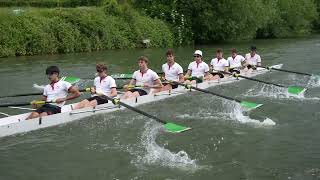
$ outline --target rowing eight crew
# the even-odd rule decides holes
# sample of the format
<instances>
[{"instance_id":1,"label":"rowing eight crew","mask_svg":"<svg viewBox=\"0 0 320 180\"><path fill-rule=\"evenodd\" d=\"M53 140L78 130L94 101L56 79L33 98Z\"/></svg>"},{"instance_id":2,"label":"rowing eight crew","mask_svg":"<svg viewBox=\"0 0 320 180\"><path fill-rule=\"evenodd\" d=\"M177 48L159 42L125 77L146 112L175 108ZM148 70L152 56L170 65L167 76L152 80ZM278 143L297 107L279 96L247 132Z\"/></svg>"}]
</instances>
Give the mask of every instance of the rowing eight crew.
<instances>
[{"instance_id":1,"label":"rowing eight crew","mask_svg":"<svg viewBox=\"0 0 320 180\"><path fill-rule=\"evenodd\" d=\"M178 85L170 82L190 83L192 84L210 80L218 80L227 76L223 72L228 72L240 74L240 70L242 70L246 73L251 73L257 66L261 66L261 57L256 52L256 47L252 46L250 53L246 54L245 58L237 53L236 49L231 49L231 55L227 60L223 58L223 52L221 48L216 51L216 58L212 59L210 63L210 67L202 60L203 54L201 50L196 50L193 55L194 61L189 64L187 72L184 76L183 73L183 69L175 60L174 52L170 48L166 53L166 63L162 65L162 71L165 72L161 82L160 78L156 72L148 68L149 61L147 57L141 56L138 61L139 70L135 71L129 84L124 86L125 92L121 99L128 99L153 93L174 89L178 87ZM38 108L36 104L32 105L36 110L30 114L29 119L60 113L62 107L66 101L74 99L80 96L79 90L68 82L60 80L59 77L60 72L58 67L54 66L51 66L46 69L46 73L51 84L46 85L41 100L49 102ZM79 109L87 107L94 107L108 102L106 96L111 97L117 97L116 82L107 72L107 66L103 64L96 64L96 70L98 75L94 80L94 87L90 88L92 96L78 103L74 107L74 109Z\"/></svg>"}]
</instances>

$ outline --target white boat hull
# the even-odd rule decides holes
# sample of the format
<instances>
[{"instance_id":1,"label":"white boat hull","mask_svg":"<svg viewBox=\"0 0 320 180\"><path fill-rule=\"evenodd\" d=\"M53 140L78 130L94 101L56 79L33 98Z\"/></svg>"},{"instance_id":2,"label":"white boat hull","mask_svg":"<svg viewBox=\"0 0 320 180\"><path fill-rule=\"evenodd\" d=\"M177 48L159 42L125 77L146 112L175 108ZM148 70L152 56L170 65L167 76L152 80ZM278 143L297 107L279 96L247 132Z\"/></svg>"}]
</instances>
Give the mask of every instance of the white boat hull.
<instances>
[{"instance_id":1,"label":"white boat hull","mask_svg":"<svg viewBox=\"0 0 320 180\"><path fill-rule=\"evenodd\" d=\"M120 109L124 109L124 107L120 107L116 106L111 103L106 104L98 105L95 109L89 108L74 110L73 111L71 107L75 104L66 105L62 107L62 111L61 113L34 119L26 120L24 119L30 115L30 113L21 114L0 119L0 137L8 136L10 135L27 132L39 129L58 125L81 119L95 114L113 112ZM165 91L155 94L151 94L139 97L136 99L123 100L122 102L132 106L138 106L142 104L153 102L183 94L188 93L186 92L190 91L181 86L169 92ZM237 82L238 80L232 77L220 80L220 82L214 81L208 81L198 84L197 83L197 87L203 89L233 82ZM251 77L268 72L268 70L261 68L259 68L247 77ZM279 64L271 67L281 68L282 64ZM243 80L240 77L239 80Z\"/></svg>"}]
</instances>

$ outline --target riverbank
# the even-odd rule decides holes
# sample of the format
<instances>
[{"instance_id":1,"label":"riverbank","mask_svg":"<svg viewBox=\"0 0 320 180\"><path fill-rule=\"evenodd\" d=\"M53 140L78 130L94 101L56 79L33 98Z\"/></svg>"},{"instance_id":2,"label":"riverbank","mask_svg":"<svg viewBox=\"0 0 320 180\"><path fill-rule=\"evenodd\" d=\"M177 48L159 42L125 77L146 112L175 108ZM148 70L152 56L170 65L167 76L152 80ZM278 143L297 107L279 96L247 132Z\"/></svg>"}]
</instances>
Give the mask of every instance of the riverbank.
<instances>
[{"instance_id":1,"label":"riverbank","mask_svg":"<svg viewBox=\"0 0 320 180\"><path fill-rule=\"evenodd\" d=\"M150 39L149 47L169 47L173 45L173 36L168 25L162 21L141 15L129 6L123 6L88 7L66 8L2 8L0 14L0 23L1 35L0 40L1 44L0 49L0 57L13 56L18 56L42 54L68 53L77 52L87 52L104 50L109 49L118 49L137 48L145 46L143 40Z\"/></svg>"}]
</instances>

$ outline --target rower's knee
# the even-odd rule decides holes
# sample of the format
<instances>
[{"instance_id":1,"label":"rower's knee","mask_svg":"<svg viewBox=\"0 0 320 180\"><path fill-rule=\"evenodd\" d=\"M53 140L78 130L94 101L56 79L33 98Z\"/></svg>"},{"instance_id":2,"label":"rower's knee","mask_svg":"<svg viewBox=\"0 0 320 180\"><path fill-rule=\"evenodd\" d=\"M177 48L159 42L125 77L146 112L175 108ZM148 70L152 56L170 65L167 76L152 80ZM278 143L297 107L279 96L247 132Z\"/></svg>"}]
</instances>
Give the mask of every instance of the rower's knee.
<instances>
[{"instance_id":1,"label":"rower's knee","mask_svg":"<svg viewBox=\"0 0 320 180\"><path fill-rule=\"evenodd\" d=\"M42 112L39 116L39 117L48 116L48 113L46 112Z\"/></svg>"},{"instance_id":2,"label":"rower's knee","mask_svg":"<svg viewBox=\"0 0 320 180\"><path fill-rule=\"evenodd\" d=\"M32 112L26 119L27 120L39 117L40 115L40 114L36 112Z\"/></svg>"}]
</instances>

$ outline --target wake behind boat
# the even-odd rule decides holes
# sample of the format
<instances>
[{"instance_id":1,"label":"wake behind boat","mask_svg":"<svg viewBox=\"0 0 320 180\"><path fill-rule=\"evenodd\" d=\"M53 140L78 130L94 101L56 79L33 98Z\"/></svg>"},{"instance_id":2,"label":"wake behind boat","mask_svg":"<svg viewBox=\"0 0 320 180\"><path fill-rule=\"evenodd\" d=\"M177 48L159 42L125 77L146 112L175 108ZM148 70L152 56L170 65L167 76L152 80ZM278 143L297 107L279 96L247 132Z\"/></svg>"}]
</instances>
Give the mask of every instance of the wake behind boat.
<instances>
[{"instance_id":1,"label":"wake behind boat","mask_svg":"<svg viewBox=\"0 0 320 180\"><path fill-rule=\"evenodd\" d=\"M26 113L18 115L11 116L0 119L0 137L8 136L20 133L23 133L39 129L58 125L82 119L82 118L94 115L96 114L107 113L125 109L125 107L119 104L115 105L111 102L107 102L109 103L99 105L94 108L85 108L73 110L77 103L61 106L61 113L35 118L29 120L25 120L31 113ZM163 91L156 93L150 93L147 95L141 96L134 98L123 100L121 102L133 107L148 103L154 102L173 97L190 92L192 90L188 89L187 90L184 86L180 86L175 89ZM219 80L214 80L206 81L196 84L191 85L201 89L204 89L230 83L233 83L243 79L242 77L235 78L233 77L226 77ZM269 72L267 69L258 67L257 69L253 71L250 75L245 75L248 77L252 77ZM271 66L273 68L282 68L282 63L277 65Z\"/></svg>"}]
</instances>

